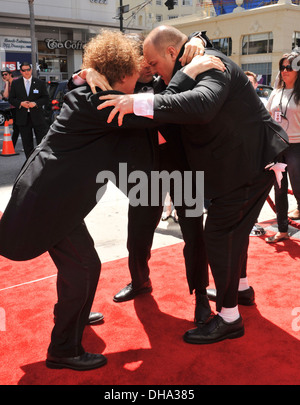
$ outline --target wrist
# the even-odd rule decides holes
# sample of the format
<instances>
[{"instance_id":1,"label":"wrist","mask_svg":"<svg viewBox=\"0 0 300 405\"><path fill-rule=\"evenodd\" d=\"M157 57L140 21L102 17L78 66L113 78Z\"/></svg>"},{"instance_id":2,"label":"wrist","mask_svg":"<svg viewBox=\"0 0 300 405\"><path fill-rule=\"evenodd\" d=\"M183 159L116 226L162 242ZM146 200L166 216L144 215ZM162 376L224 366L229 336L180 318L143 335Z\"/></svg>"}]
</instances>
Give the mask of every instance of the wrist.
<instances>
[{"instance_id":1,"label":"wrist","mask_svg":"<svg viewBox=\"0 0 300 405\"><path fill-rule=\"evenodd\" d=\"M198 74L199 70L199 68L191 65L188 65L184 67L183 72L190 77L195 80Z\"/></svg>"},{"instance_id":2,"label":"wrist","mask_svg":"<svg viewBox=\"0 0 300 405\"><path fill-rule=\"evenodd\" d=\"M206 47L207 43L205 39L201 36L201 33L197 33L194 37L201 39L202 42L204 47Z\"/></svg>"}]
</instances>

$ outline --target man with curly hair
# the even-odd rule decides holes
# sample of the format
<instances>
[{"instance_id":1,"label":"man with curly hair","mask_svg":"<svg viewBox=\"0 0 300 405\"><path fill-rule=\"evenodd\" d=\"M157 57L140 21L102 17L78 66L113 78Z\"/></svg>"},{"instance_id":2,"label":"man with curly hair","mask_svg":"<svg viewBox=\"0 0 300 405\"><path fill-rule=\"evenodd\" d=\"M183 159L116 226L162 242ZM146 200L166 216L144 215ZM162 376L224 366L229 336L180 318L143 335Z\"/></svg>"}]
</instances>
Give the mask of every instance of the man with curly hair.
<instances>
[{"instance_id":1,"label":"man with curly hair","mask_svg":"<svg viewBox=\"0 0 300 405\"><path fill-rule=\"evenodd\" d=\"M104 190L105 181L101 184L96 182L97 174L105 170L114 173L118 176L119 162L127 162L128 172L139 169L148 174L154 168L155 161L153 140L157 131L146 130L143 117L140 128L130 128L130 121L125 129L110 128L106 123L107 113L97 111L99 94L112 94L132 93L139 75L139 54L132 41L119 32L104 31L87 44L83 62L83 67L92 67L109 78L113 91L93 94L88 86L82 86L69 92L66 96L60 115L51 127L46 136L30 156L16 179L11 198L0 222L0 254L12 260L28 260L48 251L57 268L57 289L58 299L54 309L55 322L48 351L46 365L51 368L69 368L79 370L98 368L106 363L106 358L101 354L92 354L85 351L81 344L83 331L88 321L100 273L101 264L92 239L84 223L84 219L97 203L96 196L101 186Z\"/></svg>"}]
</instances>

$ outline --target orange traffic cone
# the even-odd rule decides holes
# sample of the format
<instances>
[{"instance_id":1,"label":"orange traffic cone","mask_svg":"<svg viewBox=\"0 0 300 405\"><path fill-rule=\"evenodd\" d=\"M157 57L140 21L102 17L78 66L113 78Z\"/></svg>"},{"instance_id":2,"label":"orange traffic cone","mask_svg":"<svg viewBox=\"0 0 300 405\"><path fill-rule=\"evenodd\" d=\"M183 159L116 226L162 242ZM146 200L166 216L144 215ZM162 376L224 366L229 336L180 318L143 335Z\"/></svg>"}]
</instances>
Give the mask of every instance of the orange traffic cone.
<instances>
[{"instance_id":1,"label":"orange traffic cone","mask_svg":"<svg viewBox=\"0 0 300 405\"><path fill-rule=\"evenodd\" d=\"M6 119L4 126L4 135L2 152L0 156L11 156L18 155L18 153L16 153L11 138L8 121Z\"/></svg>"}]
</instances>

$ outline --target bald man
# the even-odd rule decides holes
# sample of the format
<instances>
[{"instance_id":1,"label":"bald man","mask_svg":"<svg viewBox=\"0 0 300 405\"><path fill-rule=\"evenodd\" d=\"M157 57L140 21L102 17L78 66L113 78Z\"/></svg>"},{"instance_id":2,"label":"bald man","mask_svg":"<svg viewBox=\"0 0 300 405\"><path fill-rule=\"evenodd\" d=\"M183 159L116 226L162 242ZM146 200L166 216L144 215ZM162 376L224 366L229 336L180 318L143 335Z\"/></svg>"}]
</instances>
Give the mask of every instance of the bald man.
<instances>
[{"instance_id":1,"label":"bald man","mask_svg":"<svg viewBox=\"0 0 300 405\"><path fill-rule=\"evenodd\" d=\"M274 174L269 169L288 146L288 136L268 113L259 99L252 85L245 74L235 63L217 50L206 50L205 54L219 57L227 67L224 71L212 69L199 75L198 67L192 63L182 71L178 71L177 62L185 39L181 32L172 27L160 26L153 30L144 42L144 55L148 63L152 66L153 72L159 74L169 86L163 94L142 96L138 95L116 97L112 96L104 97L108 100L99 107L115 106L109 117L109 122L118 112L120 126L125 113L133 113L150 117L158 123L172 123L181 125L182 139L190 167L195 172L204 170L205 188L205 197L211 200L205 227L205 241L208 258L217 290L216 307L218 313L204 326L187 331L184 336L185 342L197 344L206 344L244 336L244 324L238 308L238 290L242 265L246 263L250 232L274 182Z\"/></svg>"}]
</instances>

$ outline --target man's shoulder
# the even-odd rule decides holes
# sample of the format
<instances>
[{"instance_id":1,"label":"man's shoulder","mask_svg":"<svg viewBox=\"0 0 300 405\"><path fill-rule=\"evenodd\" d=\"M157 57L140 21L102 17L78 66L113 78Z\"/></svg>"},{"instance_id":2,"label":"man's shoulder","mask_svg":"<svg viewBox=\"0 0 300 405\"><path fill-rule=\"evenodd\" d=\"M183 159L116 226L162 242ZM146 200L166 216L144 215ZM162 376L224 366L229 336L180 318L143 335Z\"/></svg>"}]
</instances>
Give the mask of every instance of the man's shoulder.
<instances>
[{"instance_id":1,"label":"man's shoulder","mask_svg":"<svg viewBox=\"0 0 300 405\"><path fill-rule=\"evenodd\" d=\"M22 76L16 78L12 81L11 86L16 86L22 82L23 78Z\"/></svg>"},{"instance_id":2,"label":"man's shoulder","mask_svg":"<svg viewBox=\"0 0 300 405\"><path fill-rule=\"evenodd\" d=\"M32 82L38 84L42 86L46 86L46 84L45 80L40 79L36 77L32 77Z\"/></svg>"}]
</instances>

